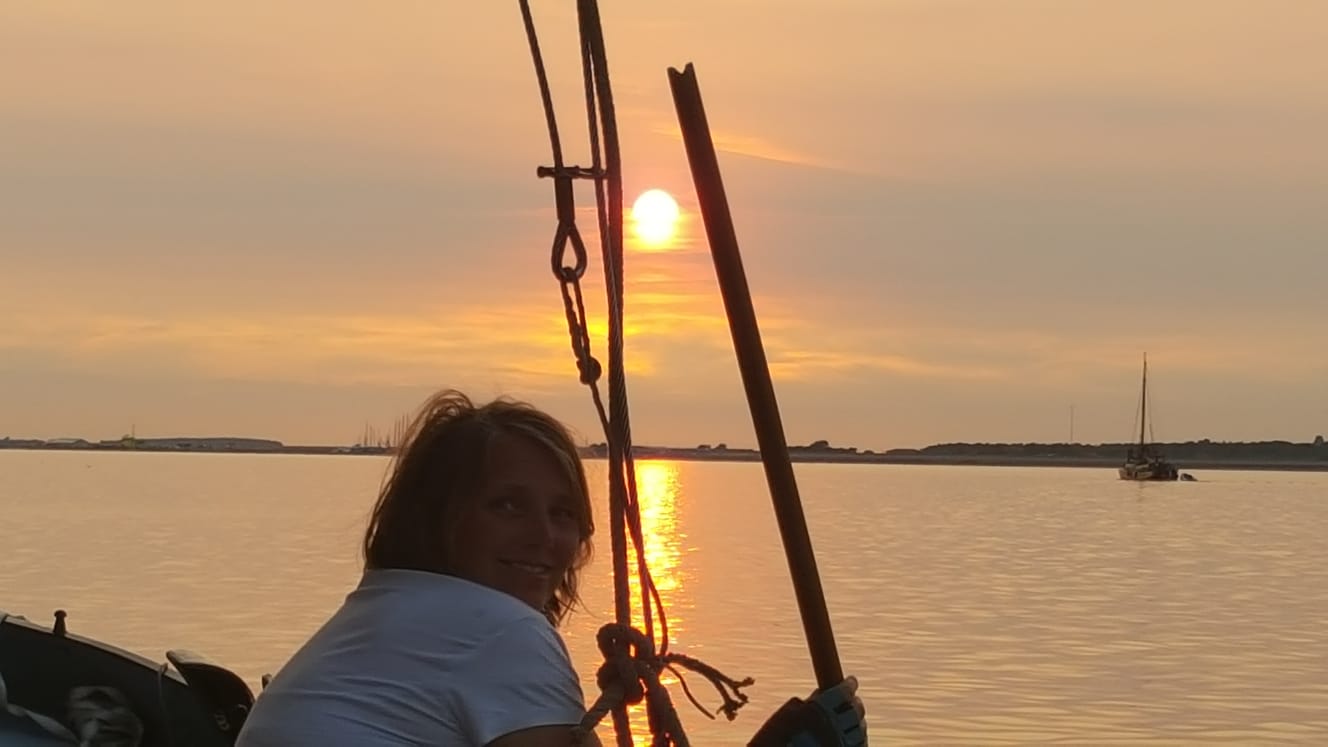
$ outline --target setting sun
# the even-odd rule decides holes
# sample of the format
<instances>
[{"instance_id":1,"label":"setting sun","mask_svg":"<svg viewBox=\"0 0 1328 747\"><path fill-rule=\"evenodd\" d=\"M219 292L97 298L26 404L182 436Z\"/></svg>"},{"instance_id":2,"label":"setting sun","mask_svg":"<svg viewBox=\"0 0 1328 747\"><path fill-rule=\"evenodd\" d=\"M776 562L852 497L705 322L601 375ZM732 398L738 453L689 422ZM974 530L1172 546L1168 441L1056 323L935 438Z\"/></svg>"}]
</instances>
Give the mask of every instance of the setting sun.
<instances>
[{"instance_id":1,"label":"setting sun","mask_svg":"<svg viewBox=\"0 0 1328 747\"><path fill-rule=\"evenodd\" d=\"M641 194L633 204L631 215L635 235L648 245L659 245L665 243L674 236L680 214L677 202L666 192L660 189L651 189Z\"/></svg>"}]
</instances>

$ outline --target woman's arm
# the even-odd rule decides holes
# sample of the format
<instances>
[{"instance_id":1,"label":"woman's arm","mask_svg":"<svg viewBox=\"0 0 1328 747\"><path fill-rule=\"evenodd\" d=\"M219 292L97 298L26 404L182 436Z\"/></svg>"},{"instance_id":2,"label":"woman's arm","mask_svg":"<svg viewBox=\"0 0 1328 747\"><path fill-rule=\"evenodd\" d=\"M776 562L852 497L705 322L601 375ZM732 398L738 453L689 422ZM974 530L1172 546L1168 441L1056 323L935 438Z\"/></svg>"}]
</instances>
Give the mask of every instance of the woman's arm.
<instances>
[{"instance_id":1,"label":"woman's arm","mask_svg":"<svg viewBox=\"0 0 1328 747\"><path fill-rule=\"evenodd\" d=\"M850 676L836 686L814 693L808 700L792 699L771 716L749 743L749 747L783 747L787 745L813 744L828 747L867 747L867 729L864 706L857 694L858 683L855 677ZM486 747L600 747L602 743L593 732L580 742L574 741L571 726L541 726L507 734L489 743Z\"/></svg>"},{"instance_id":2,"label":"woman's arm","mask_svg":"<svg viewBox=\"0 0 1328 747\"><path fill-rule=\"evenodd\" d=\"M571 726L542 726L526 729L505 735L488 743L487 747L601 747L601 742L593 731L578 743L574 740Z\"/></svg>"}]
</instances>

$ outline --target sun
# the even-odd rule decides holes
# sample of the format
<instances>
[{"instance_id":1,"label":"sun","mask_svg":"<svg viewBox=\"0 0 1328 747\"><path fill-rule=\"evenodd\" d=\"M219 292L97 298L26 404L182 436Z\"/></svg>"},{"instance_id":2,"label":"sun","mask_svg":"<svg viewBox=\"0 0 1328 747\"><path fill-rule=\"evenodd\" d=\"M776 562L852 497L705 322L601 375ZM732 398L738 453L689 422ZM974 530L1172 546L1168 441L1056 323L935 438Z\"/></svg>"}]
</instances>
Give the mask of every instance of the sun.
<instances>
[{"instance_id":1,"label":"sun","mask_svg":"<svg viewBox=\"0 0 1328 747\"><path fill-rule=\"evenodd\" d=\"M659 246L665 244L675 235L680 214L679 206L672 196L660 189L650 189L641 194L634 202L631 213L634 234L644 243L651 246Z\"/></svg>"}]
</instances>

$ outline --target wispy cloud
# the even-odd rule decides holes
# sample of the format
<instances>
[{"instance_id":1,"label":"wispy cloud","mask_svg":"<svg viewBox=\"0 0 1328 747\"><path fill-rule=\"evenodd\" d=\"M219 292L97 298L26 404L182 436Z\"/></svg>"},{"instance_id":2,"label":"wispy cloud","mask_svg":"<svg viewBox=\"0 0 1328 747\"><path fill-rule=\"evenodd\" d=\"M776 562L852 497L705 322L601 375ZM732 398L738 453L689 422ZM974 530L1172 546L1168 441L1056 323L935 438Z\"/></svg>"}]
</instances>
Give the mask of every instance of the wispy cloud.
<instances>
[{"instance_id":1,"label":"wispy cloud","mask_svg":"<svg viewBox=\"0 0 1328 747\"><path fill-rule=\"evenodd\" d=\"M916 357L869 352L814 350L783 351L771 365L772 375L789 380L820 380L886 373L946 380L974 380L1003 378L998 371L989 366L970 366L941 363Z\"/></svg>"},{"instance_id":2,"label":"wispy cloud","mask_svg":"<svg viewBox=\"0 0 1328 747\"><path fill-rule=\"evenodd\" d=\"M79 367L137 371L175 371L183 375L256 380L397 386L428 384L450 376L470 380L497 376L513 388L538 389L574 371L567 321L561 308L542 300L526 305L453 305L425 313L306 313L260 312L238 313L176 312L168 316L108 312L75 307L46 311L15 312L0 331L0 350L40 352ZM633 353L626 360L631 373L647 377L659 370L657 362L679 348L680 341L710 348L727 334L723 319L694 308L695 299L687 293L656 291L635 295L624 332ZM588 321L593 354L605 363L607 324L602 315L591 310Z\"/></svg>"},{"instance_id":3,"label":"wispy cloud","mask_svg":"<svg viewBox=\"0 0 1328 747\"><path fill-rule=\"evenodd\" d=\"M559 350L559 319L535 312L478 310L455 312L426 320L413 316L205 316L163 319L114 315L76 316L19 315L0 335L0 348L53 351L84 364L109 363L129 368L166 366L223 377L344 382L363 381L403 384L436 379L439 371L461 368L487 369L500 359L519 367L524 359L536 367L551 363Z\"/></svg>"},{"instance_id":4,"label":"wispy cloud","mask_svg":"<svg viewBox=\"0 0 1328 747\"><path fill-rule=\"evenodd\" d=\"M765 136L721 130L712 130L711 135L715 148L719 152L748 157L790 165L854 174L866 174L870 172L828 158L778 143ZM654 134L668 137L680 142L682 138L681 129L676 125L656 125L651 129Z\"/></svg>"}]
</instances>

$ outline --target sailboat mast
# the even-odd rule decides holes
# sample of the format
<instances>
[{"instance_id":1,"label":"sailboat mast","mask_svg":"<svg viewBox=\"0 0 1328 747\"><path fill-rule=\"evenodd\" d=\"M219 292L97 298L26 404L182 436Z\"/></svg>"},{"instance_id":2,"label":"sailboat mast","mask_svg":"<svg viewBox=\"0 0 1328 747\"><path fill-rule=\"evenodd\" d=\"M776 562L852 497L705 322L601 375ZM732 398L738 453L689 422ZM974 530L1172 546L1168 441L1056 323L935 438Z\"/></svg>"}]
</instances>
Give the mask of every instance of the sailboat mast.
<instances>
[{"instance_id":1,"label":"sailboat mast","mask_svg":"<svg viewBox=\"0 0 1328 747\"><path fill-rule=\"evenodd\" d=\"M1142 448L1145 443L1145 432L1147 420L1147 404L1148 400L1147 391L1147 359L1145 352L1143 362L1143 377L1141 394L1140 425L1139 443Z\"/></svg>"}]
</instances>

